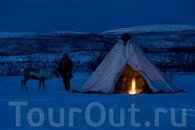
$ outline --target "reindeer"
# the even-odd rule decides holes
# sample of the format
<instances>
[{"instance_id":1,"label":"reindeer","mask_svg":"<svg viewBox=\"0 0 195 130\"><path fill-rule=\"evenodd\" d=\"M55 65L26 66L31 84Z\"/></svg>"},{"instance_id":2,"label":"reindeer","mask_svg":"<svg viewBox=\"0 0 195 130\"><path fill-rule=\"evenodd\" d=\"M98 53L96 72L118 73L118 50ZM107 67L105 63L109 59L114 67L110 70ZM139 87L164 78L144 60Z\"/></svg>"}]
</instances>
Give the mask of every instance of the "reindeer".
<instances>
[{"instance_id":1,"label":"reindeer","mask_svg":"<svg viewBox=\"0 0 195 130\"><path fill-rule=\"evenodd\" d=\"M51 79L55 77L60 78L59 74L58 73L54 71L52 72L45 69L41 69L29 68L25 68L21 70L22 73L24 77L22 81L21 82L22 86L22 90L24 91L23 84L24 86L26 91L28 91L26 86L26 82L30 79L40 80L39 81L39 90L40 92L41 82L43 86L43 90L46 91L45 89L45 85L44 81L47 79Z\"/></svg>"}]
</instances>

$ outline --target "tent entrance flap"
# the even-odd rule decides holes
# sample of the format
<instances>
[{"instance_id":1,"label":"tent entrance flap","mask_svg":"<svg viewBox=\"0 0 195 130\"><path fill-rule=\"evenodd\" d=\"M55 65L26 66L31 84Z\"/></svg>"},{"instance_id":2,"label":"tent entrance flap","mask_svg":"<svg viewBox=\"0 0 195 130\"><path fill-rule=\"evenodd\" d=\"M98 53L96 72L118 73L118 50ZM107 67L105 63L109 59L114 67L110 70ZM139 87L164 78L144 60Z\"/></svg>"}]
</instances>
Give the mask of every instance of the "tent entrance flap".
<instances>
[{"instance_id":1,"label":"tent entrance flap","mask_svg":"<svg viewBox=\"0 0 195 130\"><path fill-rule=\"evenodd\" d=\"M113 91L118 92L125 92L131 94L137 94L142 92L143 91L143 87L148 85L146 81L142 75L138 72L134 70L127 64L124 69L117 82L115 85L115 90Z\"/></svg>"}]
</instances>

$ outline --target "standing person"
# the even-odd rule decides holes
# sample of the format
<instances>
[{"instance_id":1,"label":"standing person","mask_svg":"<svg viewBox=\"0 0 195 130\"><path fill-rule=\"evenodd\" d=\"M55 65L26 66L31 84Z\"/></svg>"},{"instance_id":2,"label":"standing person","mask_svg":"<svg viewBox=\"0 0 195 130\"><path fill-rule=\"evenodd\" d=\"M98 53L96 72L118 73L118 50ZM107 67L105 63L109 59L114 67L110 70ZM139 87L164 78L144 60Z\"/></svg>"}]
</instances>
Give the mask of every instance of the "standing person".
<instances>
[{"instance_id":1,"label":"standing person","mask_svg":"<svg viewBox=\"0 0 195 130\"><path fill-rule=\"evenodd\" d=\"M71 59L69 58L68 57L66 53L64 53L63 52L62 57L60 61L60 64L59 69L60 73L63 78L63 80L64 86L66 91L69 91L70 89L70 79L73 78L72 71L73 63Z\"/></svg>"}]
</instances>

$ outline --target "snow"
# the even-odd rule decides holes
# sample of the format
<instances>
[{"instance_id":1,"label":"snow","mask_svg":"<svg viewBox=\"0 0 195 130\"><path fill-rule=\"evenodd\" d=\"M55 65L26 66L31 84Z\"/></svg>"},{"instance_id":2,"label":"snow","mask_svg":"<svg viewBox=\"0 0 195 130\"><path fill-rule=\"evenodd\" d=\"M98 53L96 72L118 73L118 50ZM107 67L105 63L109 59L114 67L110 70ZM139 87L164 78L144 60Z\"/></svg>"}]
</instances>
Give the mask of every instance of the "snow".
<instances>
[{"instance_id":1,"label":"snow","mask_svg":"<svg viewBox=\"0 0 195 130\"><path fill-rule=\"evenodd\" d=\"M121 28L117 29L107 30L101 33L104 34L121 34L126 32L131 33L139 33L154 32L159 32L172 31L176 31L191 30L195 30L195 26L187 25L168 25L165 24L161 25L145 25L129 27L125 28Z\"/></svg>"},{"instance_id":2,"label":"snow","mask_svg":"<svg viewBox=\"0 0 195 130\"><path fill-rule=\"evenodd\" d=\"M195 26L189 25L176 25L162 24L158 24L156 25L142 25L129 27L114 29L106 30L101 33L102 34L121 34L126 32L133 33L139 33L156 32L175 31L183 31L190 30L194 31L195 30ZM41 34L41 33L31 32L1 32L0 30L0 38L13 38L17 37L32 36L37 34ZM85 34L91 34L93 33L85 32L67 31L51 31L53 32L43 33L42 34L49 34L53 35L60 34L76 34L80 35Z\"/></svg>"},{"instance_id":3,"label":"snow","mask_svg":"<svg viewBox=\"0 0 195 130\"><path fill-rule=\"evenodd\" d=\"M53 31L49 33L54 34L82 34L80 35L85 34L92 34L88 32L83 32L69 31Z\"/></svg>"},{"instance_id":4,"label":"snow","mask_svg":"<svg viewBox=\"0 0 195 130\"><path fill-rule=\"evenodd\" d=\"M67 34L73 34L71 35L75 34L79 35L80 33L80 35L87 34L92 34L87 32L83 32L69 31L54 31L50 32L46 33L48 32L44 33L30 32L1 32L0 30L0 38L10 38L25 37L23 36L28 37L39 34L45 35L46 34L57 35L62 34L60 35Z\"/></svg>"},{"instance_id":5,"label":"snow","mask_svg":"<svg viewBox=\"0 0 195 130\"><path fill-rule=\"evenodd\" d=\"M27 83L28 92L21 90L21 81L23 77L19 76L14 76L0 77L0 129L4 130L9 129L24 129L22 130L31 129L64 129L68 128L73 129L95 129L93 128L102 129L153 129L186 129L190 130L195 128L195 81L194 83L195 75L176 75L173 79L173 83L177 88L186 90L184 93L170 94L143 94L139 95L119 94L90 94L70 93L63 91L64 89L62 79L53 78L55 79L45 81L47 91L38 91L38 81L30 80ZM182 31L183 30L195 30L195 26L183 25L150 25L146 26L138 26L105 31L101 34L120 34L126 32L131 32L135 33L144 32ZM81 88L90 75L89 73L74 73L74 77L71 81L71 89L77 90ZM30 37L38 33L18 32L0 32L0 38ZM49 60L59 59L59 54L48 54L34 54L33 60L38 61L41 59ZM18 56L12 55L10 56L1 56L1 61L7 62L12 61L25 61L29 55L22 55ZM88 34L84 32L79 32L65 31L63 32L50 32L51 35L64 34ZM78 53L74 58L84 61L91 60L90 56L77 55L81 53ZM170 38L177 39L178 35L172 34ZM163 41L163 46L170 44L168 41Z\"/></svg>"},{"instance_id":6,"label":"snow","mask_svg":"<svg viewBox=\"0 0 195 130\"><path fill-rule=\"evenodd\" d=\"M62 79L53 78L55 79L45 81L47 91L38 91L38 81L30 80L27 82L28 92L21 90L21 84L22 77L20 76L0 77L0 119L1 117L0 125L0 129L24 129L22 130L31 129L64 129L68 128L73 129L122 129L175 129L186 129L190 130L195 128L195 81L194 83L195 75L176 75L173 80L173 84L180 89L183 89L187 92L174 94L143 94L139 95L119 94L90 94L70 93L63 91L63 86ZM74 73L74 77L71 81L71 89L79 89L84 83L90 75L89 73Z\"/></svg>"},{"instance_id":7,"label":"snow","mask_svg":"<svg viewBox=\"0 0 195 130\"><path fill-rule=\"evenodd\" d=\"M10 38L21 37L33 35L36 33L28 32L0 32L0 38Z\"/></svg>"}]
</instances>

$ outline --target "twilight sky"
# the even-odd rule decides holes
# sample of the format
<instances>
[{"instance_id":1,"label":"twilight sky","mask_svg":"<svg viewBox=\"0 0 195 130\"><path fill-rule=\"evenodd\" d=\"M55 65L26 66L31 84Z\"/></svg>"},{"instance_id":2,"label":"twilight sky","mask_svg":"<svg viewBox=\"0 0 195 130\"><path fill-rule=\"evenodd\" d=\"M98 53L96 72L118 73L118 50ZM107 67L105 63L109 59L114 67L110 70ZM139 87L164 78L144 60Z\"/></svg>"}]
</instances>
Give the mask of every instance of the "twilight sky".
<instances>
[{"instance_id":1,"label":"twilight sky","mask_svg":"<svg viewBox=\"0 0 195 130\"><path fill-rule=\"evenodd\" d=\"M100 33L107 29L113 29L118 28L129 27L139 25L167 24L195 25L195 0L0 0L0 31L15 32L40 32L63 31L74 31L85 32Z\"/></svg>"}]
</instances>

